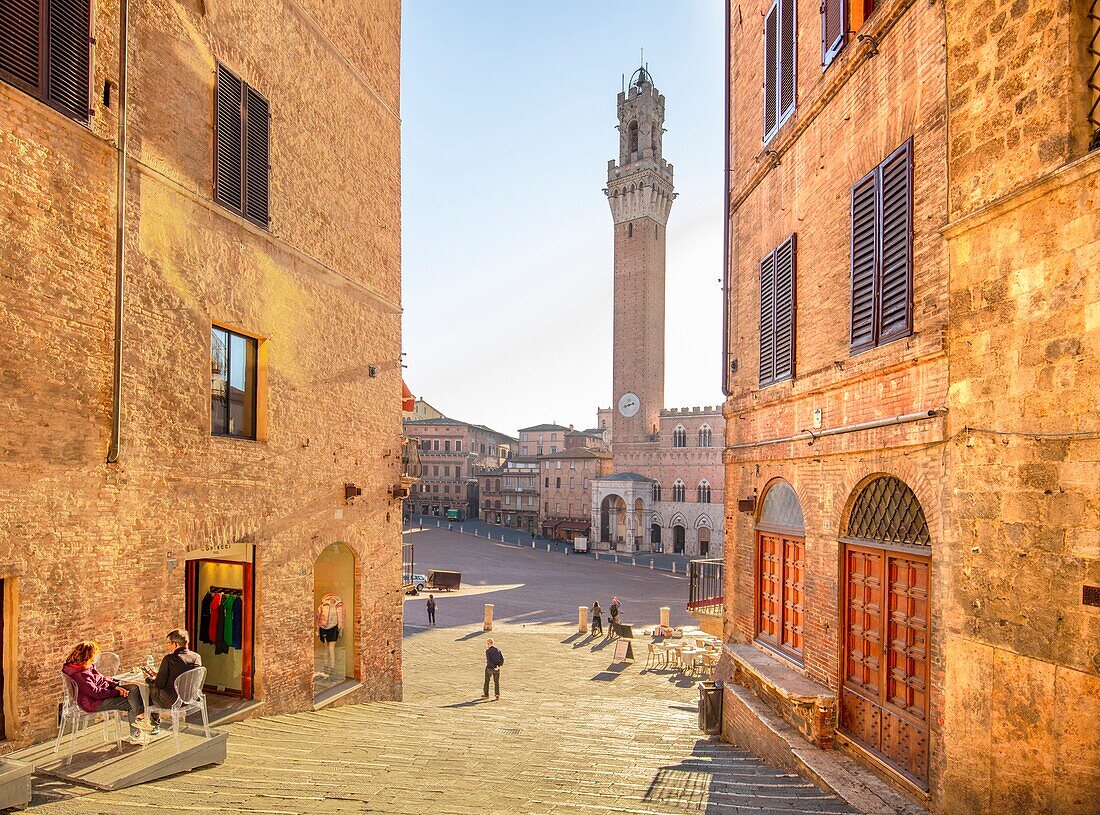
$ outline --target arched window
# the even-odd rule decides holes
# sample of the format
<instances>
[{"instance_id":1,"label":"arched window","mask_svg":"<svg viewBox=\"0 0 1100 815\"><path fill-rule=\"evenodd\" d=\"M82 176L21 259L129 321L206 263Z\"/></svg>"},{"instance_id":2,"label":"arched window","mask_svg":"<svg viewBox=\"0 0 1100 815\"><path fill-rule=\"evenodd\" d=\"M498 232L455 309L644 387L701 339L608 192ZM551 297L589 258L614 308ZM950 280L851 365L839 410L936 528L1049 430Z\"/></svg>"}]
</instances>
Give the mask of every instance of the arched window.
<instances>
[{"instance_id":1,"label":"arched window","mask_svg":"<svg viewBox=\"0 0 1100 815\"><path fill-rule=\"evenodd\" d=\"M686 428L682 425L677 425L673 432L673 447L680 448L686 447L686 437L687 439Z\"/></svg>"},{"instance_id":2,"label":"arched window","mask_svg":"<svg viewBox=\"0 0 1100 815\"><path fill-rule=\"evenodd\" d=\"M758 611L756 624L757 639L800 663L803 655L805 588L805 528L802 510L796 492L789 483L779 480L766 487L756 525Z\"/></svg>"},{"instance_id":3,"label":"arched window","mask_svg":"<svg viewBox=\"0 0 1100 815\"><path fill-rule=\"evenodd\" d=\"M634 153L638 152L639 146L639 132L638 123L636 120L631 122L628 128L628 150L630 153Z\"/></svg>"},{"instance_id":4,"label":"arched window","mask_svg":"<svg viewBox=\"0 0 1100 815\"><path fill-rule=\"evenodd\" d=\"M697 495L698 503L711 503L711 487L708 481L704 478L699 484L697 488Z\"/></svg>"},{"instance_id":5,"label":"arched window","mask_svg":"<svg viewBox=\"0 0 1100 815\"><path fill-rule=\"evenodd\" d=\"M678 478L674 483L672 490L672 498L673 502L685 502L686 487L685 482Z\"/></svg>"},{"instance_id":6,"label":"arched window","mask_svg":"<svg viewBox=\"0 0 1100 815\"><path fill-rule=\"evenodd\" d=\"M652 500L655 502L661 501L662 489L660 483L654 481L653 488L653 496Z\"/></svg>"},{"instance_id":7,"label":"arched window","mask_svg":"<svg viewBox=\"0 0 1100 815\"><path fill-rule=\"evenodd\" d=\"M705 423L699 428L698 443L698 447L711 447L711 439L712 431L710 425Z\"/></svg>"}]
</instances>

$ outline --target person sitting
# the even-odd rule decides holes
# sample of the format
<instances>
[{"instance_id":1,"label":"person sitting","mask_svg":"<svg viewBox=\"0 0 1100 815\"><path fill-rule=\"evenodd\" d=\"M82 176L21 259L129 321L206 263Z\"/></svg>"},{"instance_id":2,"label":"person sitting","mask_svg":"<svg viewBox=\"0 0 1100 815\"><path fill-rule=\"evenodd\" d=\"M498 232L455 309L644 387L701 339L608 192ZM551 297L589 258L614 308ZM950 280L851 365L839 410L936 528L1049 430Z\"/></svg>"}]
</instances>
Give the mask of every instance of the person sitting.
<instances>
[{"instance_id":1,"label":"person sitting","mask_svg":"<svg viewBox=\"0 0 1100 815\"><path fill-rule=\"evenodd\" d=\"M76 684L78 705L86 712L93 713L114 710L125 711L130 728L130 743L141 744L142 734L136 723L137 717L143 712L144 706L139 688L135 685L124 685L115 680L100 673L94 664L101 651L100 645L94 641L82 641L75 646L65 661L62 671Z\"/></svg>"},{"instance_id":2,"label":"person sitting","mask_svg":"<svg viewBox=\"0 0 1100 815\"><path fill-rule=\"evenodd\" d=\"M156 672L144 666L142 667L150 692L150 705L160 708L170 708L175 702L177 698L175 683L179 676L187 671L201 666L202 662L200 655L188 649L189 636L187 631L177 628L168 633L165 640L166 652ZM152 725L150 735L155 736L161 732L158 712L150 711L150 718Z\"/></svg>"}]
</instances>

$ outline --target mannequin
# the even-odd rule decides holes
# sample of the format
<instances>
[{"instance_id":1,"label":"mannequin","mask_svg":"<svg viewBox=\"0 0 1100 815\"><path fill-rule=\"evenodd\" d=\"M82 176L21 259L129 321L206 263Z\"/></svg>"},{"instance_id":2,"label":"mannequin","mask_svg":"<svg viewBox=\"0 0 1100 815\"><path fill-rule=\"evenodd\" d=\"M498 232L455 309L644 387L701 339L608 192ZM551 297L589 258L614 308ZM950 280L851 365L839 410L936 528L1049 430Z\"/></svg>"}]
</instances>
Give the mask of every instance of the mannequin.
<instances>
[{"instance_id":1,"label":"mannequin","mask_svg":"<svg viewBox=\"0 0 1100 815\"><path fill-rule=\"evenodd\" d=\"M336 664L335 645L344 629L345 621L345 611L343 602L339 595L328 593L323 596L317 611L316 620L319 638L324 648L324 665L326 672L332 674L336 672Z\"/></svg>"}]
</instances>

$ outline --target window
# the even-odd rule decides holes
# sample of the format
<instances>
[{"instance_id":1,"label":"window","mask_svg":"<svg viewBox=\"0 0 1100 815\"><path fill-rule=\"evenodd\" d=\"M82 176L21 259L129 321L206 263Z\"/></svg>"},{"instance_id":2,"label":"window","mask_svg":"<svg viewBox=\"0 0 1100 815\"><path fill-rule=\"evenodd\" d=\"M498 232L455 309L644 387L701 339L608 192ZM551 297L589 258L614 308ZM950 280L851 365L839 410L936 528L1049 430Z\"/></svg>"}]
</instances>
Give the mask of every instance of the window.
<instances>
[{"instance_id":1,"label":"window","mask_svg":"<svg viewBox=\"0 0 1100 815\"><path fill-rule=\"evenodd\" d=\"M583 488L585 489L589 489L590 483L590 479L586 477L583 480Z\"/></svg>"},{"instance_id":2,"label":"window","mask_svg":"<svg viewBox=\"0 0 1100 815\"><path fill-rule=\"evenodd\" d=\"M764 32L764 142L769 141L795 109L796 66L795 61L796 41L795 0L775 0L765 19Z\"/></svg>"},{"instance_id":3,"label":"window","mask_svg":"<svg viewBox=\"0 0 1100 815\"><path fill-rule=\"evenodd\" d=\"M550 440L552 441L556 441L557 439L557 435L559 435L555 432L556 433L551 433Z\"/></svg>"},{"instance_id":4,"label":"window","mask_svg":"<svg viewBox=\"0 0 1100 815\"><path fill-rule=\"evenodd\" d=\"M561 461L559 460L558 459L555 463L556 469L561 469Z\"/></svg>"},{"instance_id":5,"label":"window","mask_svg":"<svg viewBox=\"0 0 1100 815\"><path fill-rule=\"evenodd\" d=\"M439 451L439 441L440 440L436 439L433 442L433 447L434 451Z\"/></svg>"},{"instance_id":6,"label":"window","mask_svg":"<svg viewBox=\"0 0 1100 815\"><path fill-rule=\"evenodd\" d=\"M462 444L461 440L456 440L455 443L455 451L457 452L461 452L462 450Z\"/></svg>"},{"instance_id":7,"label":"window","mask_svg":"<svg viewBox=\"0 0 1100 815\"><path fill-rule=\"evenodd\" d=\"M848 32L858 31L866 20L874 11L877 5L876 0L822 0L821 7L822 47L822 66L823 70L829 65L846 44Z\"/></svg>"},{"instance_id":8,"label":"window","mask_svg":"<svg viewBox=\"0 0 1100 815\"><path fill-rule=\"evenodd\" d=\"M549 478L547 477L546 476L544 485L547 489L549 486Z\"/></svg>"},{"instance_id":9,"label":"window","mask_svg":"<svg viewBox=\"0 0 1100 815\"><path fill-rule=\"evenodd\" d=\"M851 195L852 236L851 241L851 313L850 352L854 354L908 336L912 329L912 160L910 139L854 186Z\"/></svg>"},{"instance_id":10,"label":"window","mask_svg":"<svg viewBox=\"0 0 1100 815\"><path fill-rule=\"evenodd\" d=\"M544 508L543 510L545 514L549 514L549 504L548 502L544 502Z\"/></svg>"},{"instance_id":11,"label":"window","mask_svg":"<svg viewBox=\"0 0 1100 815\"><path fill-rule=\"evenodd\" d=\"M627 224L628 230L627 228L628 237L632 237L633 233L633 223L631 222Z\"/></svg>"},{"instance_id":12,"label":"window","mask_svg":"<svg viewBox=\"0 0 1100 815\"><path fill-rule=\"evenodd\" d=\"M255 439L256 435L257 340L214 326L211 330L211 434Z\"/></svg>"},{"instance_id":13,"label":"window","mask_svg":"<svg viewBox=\"0 0 1100 815\"><path fill-rule=\"evenodd\" d=\"M485 445L486 444L483 443L479 444L479 450L481 455L485 455L486 451Z\"/></svg>"},{"instance_id":14,"label":"window","mask_svg":"<svg viewBox=\"0 0 1100 815\"><path fill-rule=\"evenodd\" d=\"M711 503L711 487L706 479L700 482L697 488L697 499L698 503Z\"/></svg>"},{"instance_id":15,"label":"window","mask_svg":"<svg viewBox=\"0 0 1100 815\"><path fill-rule=\"evenodd\" d=\"M551 454L556 453L558 448L556 447L558 446L551 446L550 450Z\"/></svg>"},{"instance_id":16,"label":"window","mask_svg":"<svg viewBox=\"0 0 1100 815\"><path fill-rule=\"evenodd\" d=\"M521 440L525 442L529 440L529 437L527 433L523 433L521 436Z\"/></svg>"},{"instance_id":17,"label":"window","mask_svg":"<svg viewBox=\"0 0 1100 815\"><path fill-rule=\"evenodd\" d=\"M505 499L505 506L510 507L512 502L511 500L511 496L507 495Z\"/></svg>"},{"instance_id":18,"label":"window","mask_svg":"<svg viewBox=\"0 0 1100 815\"><path fill-rule=\"evenodd\" d=\"M685 483L680 479L678 479L674 482L672 493L673 493L672 498L673 502L685 502L686 487Z\"/></svg>"},{"instance_id":19,"label":"window","mask_svg":"<svg viewBox=\"0 0 1100 815\"><path fill-rule=\"evenodd\" d=\"M433 465L433 475L434 477L438 477L440 473L439 466L437 465Z\"/></svg>"},{"instance_id":20,"label":"window","mask_svg":"<svg viewBox=\"0 0 1100 815\"><path fill-rule=\"evenodd\" d=\"M653 483L653 501L658 502L662 500L661 496L662 492L661 487L659 483Z\"/></svg>"},{"instance_id":21,"label":"window","mask_svg":"<svg viewBox=\"0 0 1100 815\"><path fill-rule=\"evenodd\" d=\"M628 127L628 153L637 153L639 148L639 126L636 120L630 123Z\"/></svg>"},{"instance_id":22,"label":"window","mask_svg":"<svg viewBox=\"0 0 1100 815\"><path fill-rule=\"evenodd\" d=\"M215 140L214 199L226 207L265 228L269 225L269 143L270 115L268 101L219 62L217 70Z\"/></svg>"},{"instance_id":23,"label":"window","mask_svg":"<svg viewBox=\"0 0 1100 815\"><path fill-rule=\"evenodd\" d=\"M555 486L560 489L561 487L561 478L557 476Z\"/></svg>"},{"instance_id":24,"label":"window","mask_svg":"<svg viewBox=\"0 0 1100 815\"><path fill-rule=\"evenodd\" d=\"M449 440L445 440L444 443L444 451L446 452L450 452L451 448L451 441Z\"/></svg>"},{"instance_id":25,"label":"window","mask_svg":"<svg viewBox=\"0 0 1100 815\"><path fill-rule=\"evenodd\" d=\"M570 469L575 470L576 468L576 462L574 461L570 461Z\"/></svg>"},{"instance_id":26,"label":"window","mask_svg":"<svg viewBox=\"0 0 1100 815\"><path fill-rule=\"evenodd\" d=\"M444 493L450 493L450 486L446 484L445 484L443 488Z\"/></svg>"},{"instance_id":27,"label":"window","mask_svg":"<svg viewBox=\"0 0 1100 815\"><path fill-rule=\"evenodd\" d=\"M793 234L760 261L760 328L759 383L761 388L782 381L792 379L794 375L794 352L796 304L795 297L795 235Z\"/></svg>"},{"instance_id":28,"label":"window","mask_svg":"<svg viewBox=\"0 0 1100 815\"><path fill-rule=\"evenodd\" d=\"M462 472L461 467L459 466L455 466L454 471L455 477L457 478L461 478Z\"/></svg>"},{"instance_id":29,"label":"window","mask_svg":"<svg viewBox=\"0 0 1100 815\"><path fill-rule=\"evenodd\" d=\"M71 118L86 122L90 114L88 97L91 80L91 5L89 0L23 0L17 3L5 3L0 19L4 31L0 43L0 77Z\"/></svg>"},{"instance_id":30,"label":"window","mask_svg":"<svg viewBox=\"0 0 1100 815\"><path fill-rule=\"evenodd\" d=\"M575 478L571 476L569 479L569 486L571 489L575 487Z\"/></svg>"},{"instance_id":31,"label":"window","mask_svg":"<svg viewBox=\"0 0 1100 815\"><path fill-rule=\"evenodd\" d=\"M698 443L698 447L711 447L711 442L712 430L708 424L704 424L699 428Z\"/></svg>"},{"instance_id":32,"label":"window","mask_svg":"<svg viewBox=\"0 0 1100 815\"><path fill-rule=\"evenodd\" d=\"M673 446L679 448L686 447L686 428L682 425L678 425L673 432Z\"/></svg>"}]
</instances>

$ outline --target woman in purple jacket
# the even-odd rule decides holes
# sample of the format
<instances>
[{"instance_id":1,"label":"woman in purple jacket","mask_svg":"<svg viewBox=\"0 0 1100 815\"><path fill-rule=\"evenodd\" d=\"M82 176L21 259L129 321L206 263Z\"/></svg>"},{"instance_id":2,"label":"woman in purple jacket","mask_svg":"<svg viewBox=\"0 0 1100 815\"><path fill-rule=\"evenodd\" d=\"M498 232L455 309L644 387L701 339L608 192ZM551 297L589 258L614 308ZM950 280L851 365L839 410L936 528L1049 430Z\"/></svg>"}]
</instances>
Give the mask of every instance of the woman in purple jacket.
<instances>
[{"instance_id":1,"label":"woman in purple jacket","mask_svg":"<svg viewBox=\"0 0 1100 815\"><path fill-rule=\"evenodd\" d=\"M139 688L132 684L125 685L100 673L94 664L101 651L99 644L93 641L82 641L75 646L65 662L62 672L73 681L77 689L77 701L81 709L90 713L111 710L125 710L130 727L130 743L141 743L142 733L136 725L136 719L143 711L143 701Z\"/></svg>"}]
</instances>

